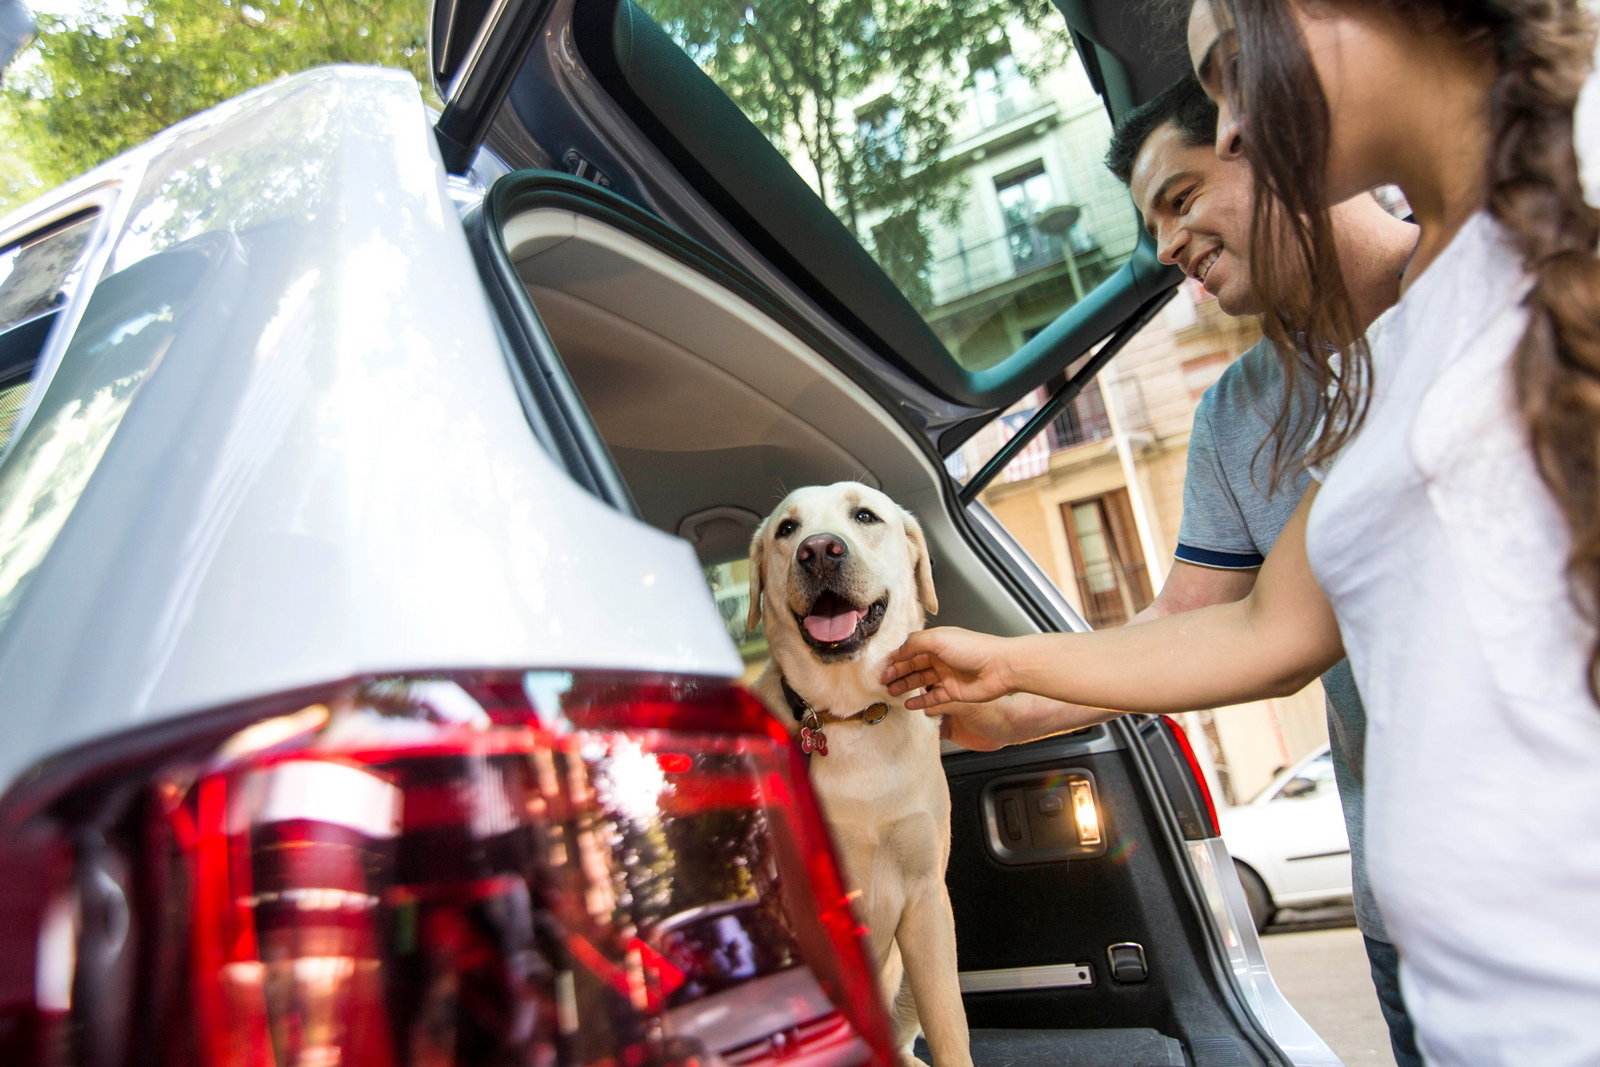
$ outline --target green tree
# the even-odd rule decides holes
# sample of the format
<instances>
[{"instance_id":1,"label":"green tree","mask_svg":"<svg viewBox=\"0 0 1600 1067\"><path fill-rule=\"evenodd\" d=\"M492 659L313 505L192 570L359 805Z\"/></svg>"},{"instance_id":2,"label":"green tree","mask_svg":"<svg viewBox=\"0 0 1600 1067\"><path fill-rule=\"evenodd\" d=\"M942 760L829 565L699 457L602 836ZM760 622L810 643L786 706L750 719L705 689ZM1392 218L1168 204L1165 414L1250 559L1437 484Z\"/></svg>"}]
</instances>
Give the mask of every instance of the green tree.
<instances>
[{"instance_id":1,"label":"green tree","mask_svg":"<svg viewBox=\"0 0 1600 1067\"><path fill-rule=\"evenodd\" d=\"M351 62L404 68L426 85L426 2L415 0L95 0L72 16L39 15L39 36L10 69L0 90L0 199L11 204L96 165L190 115L279 76L328 63Z\"/></svg>"},{"instance_id":2,"label":"green tree","mask_svg":"<svg viewBox=\"0 0 1600 1067\"><path fill-rule=\"evenodd\" d=\"M888 243L877 255L913 300L927 290L918 279L927 266L929 221L957 210L959 168L949 156L955 123L968 99L972 70L1004 43L1008 31L1023 26L1043 46L1023 73L1033 79L1066 58L1069 37L1046 0L779 0L641 0L649 12L774 143L785 148L828 205L865 245Z\"/></svg>"}]
</instances>

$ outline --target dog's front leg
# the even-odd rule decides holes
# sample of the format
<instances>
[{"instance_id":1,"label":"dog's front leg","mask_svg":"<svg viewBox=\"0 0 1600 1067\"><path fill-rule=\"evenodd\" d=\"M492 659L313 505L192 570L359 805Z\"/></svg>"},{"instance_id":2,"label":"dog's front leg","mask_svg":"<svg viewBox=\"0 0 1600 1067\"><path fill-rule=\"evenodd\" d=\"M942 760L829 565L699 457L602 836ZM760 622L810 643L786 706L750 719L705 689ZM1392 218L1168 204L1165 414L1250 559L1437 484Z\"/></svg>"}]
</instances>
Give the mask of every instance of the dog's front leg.
<instances>
[{"instance_id":1,"label":"dog's front leg","mask_svg":"<svg viewBox=\"0 0 1600 1067\"><path fill-rule=\"evenodd\" d=\"M972 1067L968 1027L960 994L953 913L947 893L940 882L912 895L895 935L934 1067Z\"/></svg>"}]
</instances>

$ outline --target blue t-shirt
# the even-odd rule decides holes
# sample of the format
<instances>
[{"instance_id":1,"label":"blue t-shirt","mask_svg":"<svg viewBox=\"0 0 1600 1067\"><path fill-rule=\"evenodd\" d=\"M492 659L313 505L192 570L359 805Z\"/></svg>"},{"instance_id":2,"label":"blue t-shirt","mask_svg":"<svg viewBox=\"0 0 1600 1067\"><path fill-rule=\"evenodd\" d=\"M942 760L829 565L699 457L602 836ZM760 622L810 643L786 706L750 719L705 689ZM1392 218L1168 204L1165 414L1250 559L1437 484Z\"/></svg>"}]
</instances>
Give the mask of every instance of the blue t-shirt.
<instances>
[{"instance_id":1,"label":"blue t-shirt","mask_svg":"<svg viewBox=\"0 0 1600 1067\"><path fill-rule=\"evenodd\" d=\"M1270 433L1285 398L1284 372L1270 342L1263 340L1237 359L1207 391L1196 410L1189 445L1183 509L1176 559L1196 565L1230 569L1259 568L1308 487L1310 476L1300 463L1288 462L1273 483L1274 447ZM1363 802L1365 717L1348 661L1341 661L1321 677L1326 697L1331 753L1351 848L1357 923L1366 936L1388 940L1367 880L1364 855ZM1304 396L1297 398L1290 425L1298 425L1299 412L1306 407Z\"/></svg>"}]
</instances>

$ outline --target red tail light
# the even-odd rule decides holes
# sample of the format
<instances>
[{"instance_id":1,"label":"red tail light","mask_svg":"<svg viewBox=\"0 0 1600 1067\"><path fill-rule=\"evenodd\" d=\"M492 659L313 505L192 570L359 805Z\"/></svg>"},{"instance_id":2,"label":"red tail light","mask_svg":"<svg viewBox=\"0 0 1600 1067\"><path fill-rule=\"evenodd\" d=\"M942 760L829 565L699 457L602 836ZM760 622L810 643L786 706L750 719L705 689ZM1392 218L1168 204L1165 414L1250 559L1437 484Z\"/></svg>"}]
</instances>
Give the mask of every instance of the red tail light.
<instances>
[{"instance_id":1,"label":"red tail light","mask_svg":"<svg viewBox=\"0 0 1600 1067\"><path fill-rule=\"evenodd\" d=\"M1203 820L1193 832L1185 835L1193 838L1216 837L1220 832L1220 825L1214 800L1204 771L1185 731L1176 720L1168 716L1157 716L1157 720L1181 755L1189 771L1187 788L1197 795L1200 802L1195 815L1203 815Z\"/></svg>"},{"instance_id":2,"label":"red tail light","mask_svg":"<svg viewBox=\"0 0 1600 1067\"><path fill-rule=\"evenodd\" d=\"M22 1065L163 1063L235 1067L425 1067L461 1064L889 1063L894 1058L871 973L800 761L784 730L748 695L720 683L539 673L381 679L192 719L188 737L131 737L62 762L0 803L0 856L25 882L0 896L0 1061Z\"/></svg>"}]
</instances>

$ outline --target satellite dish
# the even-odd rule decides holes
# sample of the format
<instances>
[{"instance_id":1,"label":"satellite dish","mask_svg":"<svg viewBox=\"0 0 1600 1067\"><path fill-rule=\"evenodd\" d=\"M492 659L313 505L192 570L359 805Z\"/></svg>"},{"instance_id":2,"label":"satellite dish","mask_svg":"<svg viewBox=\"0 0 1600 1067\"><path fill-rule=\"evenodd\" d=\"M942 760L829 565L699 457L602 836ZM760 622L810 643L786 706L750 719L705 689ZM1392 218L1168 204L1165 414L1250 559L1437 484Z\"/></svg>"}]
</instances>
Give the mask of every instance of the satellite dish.
<instances>
[{"instance_id":1,"label":"satellite dish","mask_svg":"<svg viewBox=\"0 0 1600 1067\"><path fill-rule=\"evenodd\" d=\"M1035 224L1041 231L1063 238L1080 219L1082 208L1074 204L1058 204L1044 209L1035 216Z\"/></svg>"}]
</instances>

